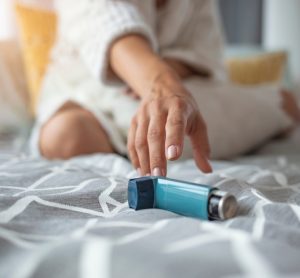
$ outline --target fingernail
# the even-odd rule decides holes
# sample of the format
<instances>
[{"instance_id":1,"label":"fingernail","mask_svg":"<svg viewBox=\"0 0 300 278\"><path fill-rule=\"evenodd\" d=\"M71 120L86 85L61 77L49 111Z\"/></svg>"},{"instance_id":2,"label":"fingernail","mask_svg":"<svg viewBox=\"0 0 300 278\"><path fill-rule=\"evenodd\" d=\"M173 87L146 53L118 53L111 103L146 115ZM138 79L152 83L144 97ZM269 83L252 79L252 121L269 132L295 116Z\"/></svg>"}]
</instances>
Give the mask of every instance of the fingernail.
<instances>
[{"instance_id":1,"label":"fingernail","mask_svg":"<svg viewBox=\"0 0 300 278\"><path fill-rule=\"evenodd\" d=\"M170 159L168 160L176 158L178 154L177 151L177 147L174 145L172 145L168 147L167 152L167 159Z\"/></svg>"},{"instance_id":2,"label":"fingernail","mask_svg":"<svg viewBox=\"0 0 300 278\"><path fill-rule=\"evenodd\" d=\"M136 170L139 176L142 176L141 168L137 168Z\"/></svg>"},{"instance_id":3,"label":"fingernail","mask_svg":"<svg viewBox=\"0 0 300 278\"><path fill-rule=\"evenodd\" d=\"M153 176L162 176L161 170L157 167L153 169Z\"/></svg>"},{"instance_id":4,"label":"fingernail","mask_svg":"<svg viewBox=\"0 0 300 278\"><path fill-rule=\"evenodd\" d=\"M144 176L152 176L150 175L152 174L148 173Z\"/></svg>"}]
</instances>

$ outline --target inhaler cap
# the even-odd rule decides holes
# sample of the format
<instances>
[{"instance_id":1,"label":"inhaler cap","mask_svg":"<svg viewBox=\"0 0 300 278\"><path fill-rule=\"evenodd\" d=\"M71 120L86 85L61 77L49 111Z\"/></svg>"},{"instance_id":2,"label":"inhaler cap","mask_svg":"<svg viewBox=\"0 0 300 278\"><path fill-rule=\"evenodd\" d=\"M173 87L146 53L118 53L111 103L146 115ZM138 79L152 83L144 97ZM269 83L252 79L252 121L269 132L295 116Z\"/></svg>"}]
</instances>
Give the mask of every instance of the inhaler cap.
<instances>
[{"instance_id":1,"label":"inhaler cap","mask_svg":"<svg viewBox=\"0 0 300 278\"><path fill-rule=\"evenodd\" d=\"M134 209L137 210L145 209L154 207L154 182L152 178L148 177L144 177L142 178L130 179L128 185L128 201L129 207Z\"/></svg>"}]
</instances>

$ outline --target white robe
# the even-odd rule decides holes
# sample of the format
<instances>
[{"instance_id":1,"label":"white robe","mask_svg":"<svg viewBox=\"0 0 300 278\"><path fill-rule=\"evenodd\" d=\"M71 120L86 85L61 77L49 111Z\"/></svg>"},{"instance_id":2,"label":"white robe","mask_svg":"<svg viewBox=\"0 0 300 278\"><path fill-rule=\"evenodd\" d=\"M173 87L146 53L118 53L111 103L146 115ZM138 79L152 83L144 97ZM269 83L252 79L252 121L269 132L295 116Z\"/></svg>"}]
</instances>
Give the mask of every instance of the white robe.
<instances>
[{"instance_id":1,"label":"white robe","mask_svg":"<svg viewBox=\"0 0 300 278\"><path fill-rule=\"evenodd\" d=\"M278 88L268 86L252 87L243 87L231 84L227 80L223 62L223 41L217 9L213 0L169 0L161 10L156 9L155 0L76 0L57 0L56 5L59 18L58 38L52 54L52 62L49 67L43 85L35 130L33 134L32 146L38 153L38 140L40 127L67 101L74 101L94 114L108 134L115 148L121 153L126 154L126 139L131 119L138 106L139 102L121 93L125 86L109 69L108 54L111 45L117 38L132 33L139 34L147 38L153 48L160 56L178 59L200 71L204 69L210 73L211 77L205 80L200 77L193 77L183 82L195 98L208 127L208 134L212 152L212 158L228 158L249 150L290 125L291 121L280 107L280 97ZM193 156L188 141L185 143L184 158Z\"/></svg>"}]
</instances>

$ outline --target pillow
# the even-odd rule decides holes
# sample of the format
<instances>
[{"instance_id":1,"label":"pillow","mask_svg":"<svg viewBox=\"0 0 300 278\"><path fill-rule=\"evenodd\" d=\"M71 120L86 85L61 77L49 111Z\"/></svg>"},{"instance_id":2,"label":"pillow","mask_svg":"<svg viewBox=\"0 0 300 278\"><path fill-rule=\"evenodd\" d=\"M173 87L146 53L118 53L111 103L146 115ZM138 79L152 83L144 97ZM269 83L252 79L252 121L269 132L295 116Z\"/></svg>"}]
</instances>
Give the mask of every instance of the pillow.
<instances>
[{"instance_id":1,"label":"pillow","mask_svg":"<svg viewBox=\"0 0 300 278\"><path fill-rule=\"evenodd\" d=\"M238 57L228 58L226 62L230 80L238 84L251 85L269 83L280 83L283 78L287 60L287 56L285 52L281 51L274 52L252 55L245 57Z\"/></svg>"},{"instance_id":2,"label":"pillow","mask_svg":"<svg viewBox=\"0 0 300 278\"><path fill-rule=\"evenodd\" d=\"M26 5L16 4L16 15L19 28L22 49L30 95L30 105L31 111L35 111L39 96L40 87L49 59L49 54L55 40L57 20L56 16L54 12L35 8Z\"/></svg>"}]
</instances>

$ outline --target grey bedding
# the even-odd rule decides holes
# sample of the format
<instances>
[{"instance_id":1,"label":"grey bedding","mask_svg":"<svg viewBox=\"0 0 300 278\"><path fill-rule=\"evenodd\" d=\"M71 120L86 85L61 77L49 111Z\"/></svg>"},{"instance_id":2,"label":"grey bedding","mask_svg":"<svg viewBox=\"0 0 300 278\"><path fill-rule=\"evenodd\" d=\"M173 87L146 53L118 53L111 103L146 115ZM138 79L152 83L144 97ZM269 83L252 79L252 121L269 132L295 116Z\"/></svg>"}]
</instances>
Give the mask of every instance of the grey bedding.
<instances>
[{"instance_id":1,"label":"grey bedding","mask_svg":"<svg viewBox=\"0 0 300 278\"><path fill-rule=\"evenodd\" d=\"M76 158L68 161L48 161L24 155L16 155L6 151L0 153L0 277L83 277L87 278L126 277L260 277L300 277L300 154L297 154L296 145L278 143L268 147L259 154L238 159L231 162L213 162L214 174L202 175L196 168L192 161L180 162L170 165L169 176L175 178L210 184L231 192L237 197L239 204L238 217L224 222L208 222L179 216L170 212L158 210L147 210L136 212L127 208L127 179L136 175L128 161L116 155L95 155Z\"/></svg>"}]
</instances>

